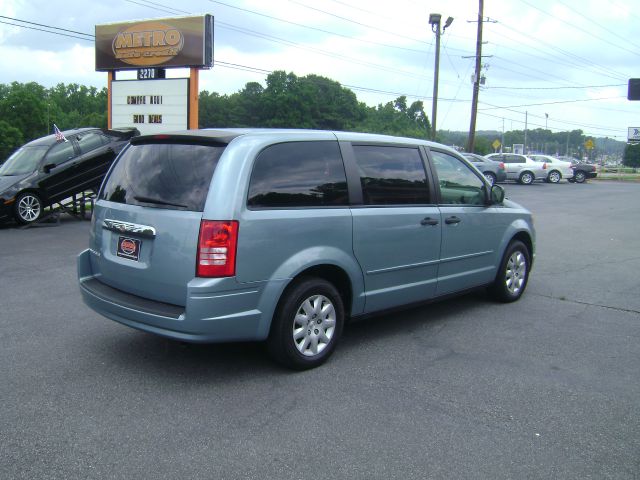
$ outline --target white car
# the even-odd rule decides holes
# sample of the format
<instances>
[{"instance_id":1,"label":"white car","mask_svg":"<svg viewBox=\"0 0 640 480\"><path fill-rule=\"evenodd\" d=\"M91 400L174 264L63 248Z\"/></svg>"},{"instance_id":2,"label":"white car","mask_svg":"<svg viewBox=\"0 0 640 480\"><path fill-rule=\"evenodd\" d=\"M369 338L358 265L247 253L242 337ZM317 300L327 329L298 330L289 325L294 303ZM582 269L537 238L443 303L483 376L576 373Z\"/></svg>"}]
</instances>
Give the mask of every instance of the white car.
<instances>
[{"instance_id":1,"label":"white car","mask_svg":"<svg viewBox=\"0 0 640 480\"><path fill-rule=\"evenodd\" d=\"M537 180L547 180L547 167L546 163L542 163L535 161L527 155L515 154L494 153L485 156L490 160L504 163L507 176L507 180L513 180L526 185L531 184Z\"/></svg>"},{"instance_id":2,"label":"white car","mask_svg":"<svg viewBox=\"0 0 640 480\"><path fill-rule=\"evenodd\" d=\"M538 154L528 155L535 161L547 164L547 172L548 172L546 180L549 183L559 183L562 178L569 180L574 177L574 170L571 166L571 162L567 162L548 155Z\"/></svg>"}]
</instances>

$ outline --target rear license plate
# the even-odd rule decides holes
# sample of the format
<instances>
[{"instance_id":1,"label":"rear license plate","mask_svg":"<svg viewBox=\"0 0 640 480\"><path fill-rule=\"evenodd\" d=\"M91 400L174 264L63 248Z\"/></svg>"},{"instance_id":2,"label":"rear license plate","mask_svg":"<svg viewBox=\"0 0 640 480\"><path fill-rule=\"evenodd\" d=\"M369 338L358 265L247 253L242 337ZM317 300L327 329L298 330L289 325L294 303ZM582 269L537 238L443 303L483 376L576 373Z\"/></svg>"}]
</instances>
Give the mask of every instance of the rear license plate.
<instances>
[{"instance_id":1,"label":"rear license plate","mask_svg":"<svg viewBox=\"0 0 640 480\"><path fill-rule=\"evenodd\" d=\"M138 239L123 236L119 236L117 246L117 256L125 258L136 261L139 261L139 258L141 246L141 241Z\"/></svg>"}]
</instances>

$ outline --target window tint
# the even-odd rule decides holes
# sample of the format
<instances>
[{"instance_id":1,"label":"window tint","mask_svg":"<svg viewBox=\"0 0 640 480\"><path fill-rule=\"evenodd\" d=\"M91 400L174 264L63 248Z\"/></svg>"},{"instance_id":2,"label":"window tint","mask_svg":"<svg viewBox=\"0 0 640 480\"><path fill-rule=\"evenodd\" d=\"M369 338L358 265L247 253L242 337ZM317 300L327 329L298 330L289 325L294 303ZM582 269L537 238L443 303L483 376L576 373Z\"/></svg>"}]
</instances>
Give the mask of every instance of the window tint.
<instances>
[{"instance_id":1,"label":"window tint","mask_svg":"<svg viewBox=\"0 0 640 480\"><path fill-rule=\"evenodd\" d=\"M99 198L114 202L169 209L182 209L194 211L203 211L213 172L225 146L218 146L186 144L140 144L130 146L117 161L103 187Z\"/></svg>"},{"instance_id":2,"label":"window tint","mask_svg":"<svg viewBox=\"0 0 640 480\"><path fill-rule=\"evenodd\" d=\"M353 145L356 163L358 167L365 205L417 204L424 204L429 203L429 190L423 162L418 148L385 146L371 146Z\"/></svg>"},{"instance_id":3,"label":"window tint","mask_svg":"<svg viewBox=\"0 0 640 480\"><path fill-rule=\"evenodd\" d=\"M336 141L314 141L312 142L291 142L270 146L260 153L255 162L250 182L248 198L248 205L252 207L292 207L315 206L339 206L348 204L348 195L345 171L338 145Z\"/></svg>"},{"instance_id":4,"label":"window tint","mask_svg":"<svg viewBox=\"0 0 640 480\"><path fill-rule=\"evenodd\" d=\"M102 146L103 144L102 135L93 132L78 136L78 146L79 144L81 154L83 154Z\"/></svg>"},{"instance_id":5,"label":"window tint","mask_svg":"<svg viewBox=\"0 0 640 480\"><path fill-rule=\"evenodd\" d=\"M67 141L58 143L51 148L47 154L45 161L45 165L50 164L58 165L65 162L69 160L75 156L73 145L71 141Z\"/></svg>"},{"instance_id":6,"label":"window tint","mask_svg":"<svg viewBox=\"0 0 640 480\"><path fill-rule=\"evenodd\" d=\"M482 205L485 203L484 182L466 165L454 156L441 152L435 151L431 151L433 161L438 177L441 195L441 204L448 204Z\"/></svg>"},{"instance_id":7,"label":"window tint","mask_svg":"<svg viewBox=\"0 0 640 480\"><path fill-rule=\"evenodd\" d=\"M525 163L525 158L519 155L505 155L504 163Z\"/></svg>"}]
</instances>

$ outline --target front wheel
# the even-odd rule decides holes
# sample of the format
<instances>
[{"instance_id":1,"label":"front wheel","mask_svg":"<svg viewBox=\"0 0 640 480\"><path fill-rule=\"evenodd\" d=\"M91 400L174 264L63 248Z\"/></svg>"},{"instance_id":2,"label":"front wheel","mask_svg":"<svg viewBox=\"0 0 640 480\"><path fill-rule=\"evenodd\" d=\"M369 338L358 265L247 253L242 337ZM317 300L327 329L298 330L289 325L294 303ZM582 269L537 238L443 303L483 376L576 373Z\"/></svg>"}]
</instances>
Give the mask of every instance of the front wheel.
<instances>
[{"instance_id":1,"label":"front wheel","mask_svg":"<svg viewBox=\"0 0 640 480\"><path fill-rule=\"evenodd\" d=\"M560 182L561 178L562 178L560 173L557 171L553 171L549 173L548 178L549 183L551 183L556 184Z\"/></svg>"},{"instance_id":2,"label":"front wheel","mask_svg":"<svg viewBox=\"0 0 640 480\"><path fill-rule=\"evenodd\" d=\"M27 192L20 194L16 200L14 208L14 216L17 222L21 224L29 224L38 220L42 214L43 208L42 201L37 194L30 192Z\"/></svg>"},{"instance_id":3,"label":"front wheel","mask_svg":"<svg viewBox=\"0 0 640 480\"><path fill-rule=\"evenodd\" d=\"M495 279L490 291L497 300L506 303L518 300L524 292L528 281L530 265L530 253L525 244L520 241L516 240L511 242L505 252Z\"/></svg>"},{"instance_id":4,"label":"front wheel","mask_svg":"<svg viewBox=\"0 0 640 480\"><path fill-rule=\"evenodd\" d=\"M484 175L489 184L489 185L493 186L496 182L496 175L491 172L484 172Z\"/></svg>"},{"instance_id":5,"label":"front wheel","mask_svg":"<svg viewBox=\"0 0 640 480\"><path fill-rule=\"evenodd\" d=\"M534 180L534 177L532 173L528 172L524 172L519 176L519 181L521 184L528 185L532 184Z\"/></svg>"},{"instance_id":6,"label":"front wheel","mask_svg":"<svg viewBox=\"0 0 640 480\"><path fill-rule=\"evenodd\" d=\"M321 278L307 277L297 281L285 291L274 316L270 334L267 343L268 352L277 362L292 369L303 370L316 367L325 362L332 353L342 332L345 316L342 298L333 284Z\"/></svg>"}]
</instances>

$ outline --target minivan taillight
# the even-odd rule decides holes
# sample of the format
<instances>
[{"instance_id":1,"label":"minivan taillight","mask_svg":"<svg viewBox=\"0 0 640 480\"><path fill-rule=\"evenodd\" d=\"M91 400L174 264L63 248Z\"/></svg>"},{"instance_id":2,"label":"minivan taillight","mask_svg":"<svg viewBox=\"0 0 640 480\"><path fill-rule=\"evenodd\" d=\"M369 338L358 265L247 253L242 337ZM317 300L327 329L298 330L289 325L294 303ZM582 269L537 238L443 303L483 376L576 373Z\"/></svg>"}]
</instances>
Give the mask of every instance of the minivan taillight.
<instances>
[{"instance_id":1,"label":"minivan taillight","mask_svg":"<svg viewBox=\"0 0 640 480\"><path fill-rule=\"evenodd\" d=\"M201 222L197 255L196 276L201 277L227 277L235 275L235 267L238 230L239 225L237 221L220 221L202 220Z\"/></svg>"}]
</instances>

